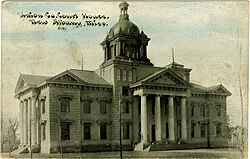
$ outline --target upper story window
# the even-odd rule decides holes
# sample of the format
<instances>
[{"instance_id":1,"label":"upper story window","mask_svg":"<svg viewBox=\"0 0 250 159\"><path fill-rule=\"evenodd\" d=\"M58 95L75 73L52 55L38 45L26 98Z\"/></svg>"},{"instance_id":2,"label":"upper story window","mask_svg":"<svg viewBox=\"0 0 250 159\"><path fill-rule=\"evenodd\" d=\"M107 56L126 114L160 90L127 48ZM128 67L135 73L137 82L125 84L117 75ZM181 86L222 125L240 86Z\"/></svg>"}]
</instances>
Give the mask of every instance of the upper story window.
<instances>
[{"instance_id":1,"label":"upper story window","mask_svg":"<svg viewBox=\"0 0 250 159\"><path fill-rule=\"evenodd\" d=\"M195 116L195 109L193 105L191 105L191 116Z\"/></svg>"},{"instance_id":2,"label":"upper story window","mask_svg":"<svg viewBox=\"0 0 250 159\"><path fill-rule=\"evenodd\" d=\"M205 111L206 113L206 110L204 106L201 106L200 109L200 116L206 117L204 116L206 116Z\"/></svg>"},{"instance_id":3,"label":"upper story window","mask_svg":"<svg viewBox=\"0 0 250 159\"><path fill-rule=\"evenodd\" d=\"M45 99L42 99L41 102L41 113L44 114L45 112Z\"/></svg>"},{"instance_id":4,"label":"upper story window","mask_svg":"<svg viewBox=\"0 0 250 159\"><path fill-rule=\"evenodd\" d=\"M123 75L123 81L127 81L127 70L125 69L124 68L122 73Z\"/></svg>"},{"instance_id":5,"label":"upper story window","mask_svg":"<svg viewBox=\"0 0 250 159\"><path fill-rule=\"evenodd\" d=\"M121 75L122 77L121 70L122 69L117 68L117 80L119 81L122 79Z\"/></svg>"},{"instance_id":6,"label":"upper story window","mask_svg":"<svg viewBox=\"0 0 250 159\"><path fill-rule=\"evenodd\" d=\"M129 114L129 107L130 103L131 102L127 101L124 103L123 111L124 112L122 113Z\"/></svg>"},{"instance_id":7,"label":"upper story window","mask_svg":"<svg viewBox=\"0 0 250 159\"><path fill-rule=\"evenodd\" d=\"M132 70L129 70L128 73L128 81L130 81L130 83L133 79L132 76L133 78L132 74Z\"/></svg>"},{"instance_id":8,"label":"upper story window","mask_svg":"<svg viewBox=\"0 0 250 159\"><path fill-rule=\"evenodd\" d=\"M91 113L91 100L83 100L82 103L82 107L83 113Z\"/></svg>"},{"instance_id":9,"label":"upper story window","mask_svg":"<svg viewBox=\"0 0 250 159\"><path fill-rule=\"evenodd\" d=\"M122 86L122 96L128 96L129 94L129 87L127 86Z\"/></svg>"},{"instance_id":10,"label":"upper story window","mask_svg":"<svg viewBox=\"0 0 250 159\"><path fill-rule=\"evenodd\" d=\"M217 116L221 116L221 105L219 105L221 104L217 105L216 110L216 112Z\"/></svg>"},{"instance_id":11,"label":"upper story window","mask_svg":"<svg viewBox=\"0 0 250 159\"><path fill-rule=\"evenodd\" d=\"M107 114L107 101L103 100L101 100L100 103L100 114Z\"/></svg>"},{"instance_id":12,"label":"upper story window","mask_svg":"<svg viewBox=\"0 0 250 159\"><path fill-rule=\"evenodd\" d=\"M69 97L64 97L60 98L60 104L61 112L70 112L70 106L71 98Z\"/></svg>"},{"instance_id":13,"label":"upper story window","mask_svg":"<svg viewBox=\"0 0 250 159\"><path fill-rule=\"evenodd\" d=\"M46 140L46 124L41 124L42 132L42 140Z\"/></svg>"}]
</instances>

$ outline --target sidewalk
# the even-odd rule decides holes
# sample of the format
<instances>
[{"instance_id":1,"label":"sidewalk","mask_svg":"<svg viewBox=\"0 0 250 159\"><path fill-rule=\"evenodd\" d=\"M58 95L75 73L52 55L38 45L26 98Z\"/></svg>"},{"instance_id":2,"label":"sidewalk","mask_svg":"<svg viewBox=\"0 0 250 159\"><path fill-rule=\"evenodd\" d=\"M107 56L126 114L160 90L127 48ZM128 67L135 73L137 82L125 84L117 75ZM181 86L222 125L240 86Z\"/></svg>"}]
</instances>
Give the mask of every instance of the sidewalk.
<instances>
[{"instance_id":1,"label":"sidewalk","mask_svg":"<svg viewBox=\"0 0 250 159\"><path fill-rule=\"evenodd\" d=\"M152 158L171 158L175 159L182 158L188 159L189 158L211 158L215 159L218 158L239 159L241 158L241 152L235 149L194 149L192 150L180 150L160 151L141 152L131 151L123 151L123 158L130 158L128 159L137 158L145 158L149 159ZM114 152L105 152L85 153L65 153L63 154L63 158L109 158L119 159L120 157L120 153L121 152L118 151ZM34 153L32 158L60 158L60 154L48 154ZM12 156L15 158L30 158L30 154L21 154L17 156ZM4 154L2 154L2 158L9 158L8 153Z\"/></svg>"}]
</instances>

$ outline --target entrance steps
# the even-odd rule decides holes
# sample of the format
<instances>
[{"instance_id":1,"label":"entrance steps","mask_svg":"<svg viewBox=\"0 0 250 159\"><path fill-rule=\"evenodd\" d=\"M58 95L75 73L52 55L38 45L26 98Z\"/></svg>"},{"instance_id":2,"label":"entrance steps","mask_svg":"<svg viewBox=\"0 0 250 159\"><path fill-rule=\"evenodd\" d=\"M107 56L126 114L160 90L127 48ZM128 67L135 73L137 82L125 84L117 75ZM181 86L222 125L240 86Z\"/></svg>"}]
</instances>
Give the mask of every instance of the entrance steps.
<instances>
[{"instance_id":1,"label":"entrance steps","mask_svg":"<svg viewBox=\"0 0 250 159\"><path fill-rule=\"evenodd\" d=\"M24 146L23 147L21 146L16 150L12 152L10 152L14 155L20 154L23 153L28 153L29 152L28 145Z\"/></svg>"},{"instance_id":2,"label":"entrance steps","mask_svg":"<svg viewBox=\"0 0 250 159\"><path fill-rule=\"evenodd\" d=\"M151 143L147 142L148 143L139 142L141 143L136 144L134 150L135 151L149 151L151 146Z\"/></svg>"},{"instance_id":3,"label":"entrance steps","mask_svg":"<svg viewBox=\"0 0 250 159\"><path fill-rule=\"evenodd\" d=\"M154 151L169 150L180 150L189 149L193 149L198 148L194 145L192 145L185 143L155 143L151 144L149 151Z\"/></svg>"}]
</instances>

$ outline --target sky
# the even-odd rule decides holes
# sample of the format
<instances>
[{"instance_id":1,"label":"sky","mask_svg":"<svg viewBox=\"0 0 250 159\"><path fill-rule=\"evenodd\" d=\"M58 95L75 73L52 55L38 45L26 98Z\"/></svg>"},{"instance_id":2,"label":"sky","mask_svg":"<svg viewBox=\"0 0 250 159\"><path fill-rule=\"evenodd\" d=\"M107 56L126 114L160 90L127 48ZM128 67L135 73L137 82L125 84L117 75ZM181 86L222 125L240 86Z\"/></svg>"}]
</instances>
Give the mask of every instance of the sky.
<instances>
[{"instance_id":1,"label":"sky","mask_svg":"<svg viewBox=\"0 0 250 159\"><path fill-rule=\"evenodd\" d=\"M239 85L241 80L241 85L243 93L243 103L247 107L248 57L248 6L247 2L137 2L128 2L129 6L128 13L131 21L137 25L140 30L147 34L151 39L148 46L148 56L155 66L165 66L172 62L172 47L174 48L175 56L175 62L180 63L191 69L191 81L194 83L210 86L222 84L233 94L227 100L228 112L230 119L231 125L240 125L241 119ZM97 2L7 2L3 3L2 12L2 53L1 57L2 89L2 111L7 114L18 115L19 105L19 100L14 98L14 90L20 73L24 74L47 75L52 76L70 68L82 69L82 59L84 70L93 70L97 69L104 59L104 53L100 44L104 39L111 27L118 21L120 12L118 7L120 2ZM94 15L105 15L108 19L97 20L100 22L105 22L108 26L96 27L85 26L81 27L68 26L63 30L52 24L54 20L45 16L46 12L57 15L58 12L67 15L79 15L78 19L70 19L65 21L79 21L85 24L85 19L81 18L81 14ZM33 14L42 14L43 18L37 18L34 20L48 21L48 25L32 25L30 20L34 18L22 18L21 14L28 14L30 11ZM247 115L247 108L243 110Z\"/></svg>"}]
</instances>

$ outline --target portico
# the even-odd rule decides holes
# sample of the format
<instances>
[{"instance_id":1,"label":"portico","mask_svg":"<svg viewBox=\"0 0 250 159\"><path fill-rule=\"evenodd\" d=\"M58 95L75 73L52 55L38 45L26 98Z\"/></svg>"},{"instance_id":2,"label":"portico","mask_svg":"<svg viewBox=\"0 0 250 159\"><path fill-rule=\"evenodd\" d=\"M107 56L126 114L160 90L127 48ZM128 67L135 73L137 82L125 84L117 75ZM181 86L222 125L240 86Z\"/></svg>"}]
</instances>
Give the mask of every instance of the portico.
<instances>
[{"instance_id":1,"label":"portico","mask_svg":"<svg viewBox=\"0 0 250 159\"><path fill-rule=\"evenodd\" d=\"M130 86L133 88L133 96L139 96L141 106L137 109L141 109L140 123L141 131L141 143L155 142L159 143L167 141L174 142L187 140L187 104L186 99L189 95L189 86L184 80L175 78L175 75L167 69L161 72L157 75L153 75L147 79L136 83ZM152 108L155 113L151 113L147 112ZM168 137L163 137L163 133L168 135ZM166 128L162 128L163 125L167 125ZM152 123L153 128L149 128ZM151 105L148 105L150 99ZM157 82L161 80L161 84ZM165 114L161 113L165 110ZM161 122L165 121L167 124ZM150 123L148 122L150 117ZM169 132L163 132L167 130ZM150 137L150 133L151 135L151 140Z\"/></svg>"}]
</instances>

